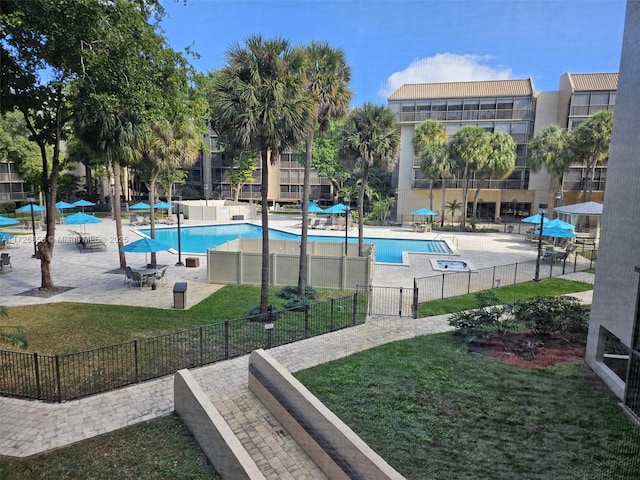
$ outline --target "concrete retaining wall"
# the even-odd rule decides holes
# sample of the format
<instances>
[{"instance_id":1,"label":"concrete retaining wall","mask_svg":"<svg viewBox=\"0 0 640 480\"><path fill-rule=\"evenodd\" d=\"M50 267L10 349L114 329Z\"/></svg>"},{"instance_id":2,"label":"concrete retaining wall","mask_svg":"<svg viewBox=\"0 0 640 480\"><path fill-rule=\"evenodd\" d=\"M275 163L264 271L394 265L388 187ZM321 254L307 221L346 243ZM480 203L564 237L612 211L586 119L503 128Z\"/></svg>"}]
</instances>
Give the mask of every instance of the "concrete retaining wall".
<instances>
[{"instance_id":1,"label":"concrete retaining wall","mask_svg":"<svg viewBox=\"0 0 640 480\"><path fill-rule=\"evenodd\" d=\"M399 480L404 478L365 443L345 424L326 407L284 368L263 350L257 350L251 353L249 360L249 388L267 408L325 474L333 480L349 479L376 480L394 479Z\"/></svg>"},{"instance_id":2,"label":"concrete retaining wall","mask_svg":"<svg viewBox=\"0 0 640 480\"><path fill-rule=\"evenodd\" d=\"M226 480L261 480L266 479L252 459L216 408L212 404L188 370L179 370L174 377L174 396L175 410L194 437L210 462L221 477Z\"/></svg>"}]
</instances>

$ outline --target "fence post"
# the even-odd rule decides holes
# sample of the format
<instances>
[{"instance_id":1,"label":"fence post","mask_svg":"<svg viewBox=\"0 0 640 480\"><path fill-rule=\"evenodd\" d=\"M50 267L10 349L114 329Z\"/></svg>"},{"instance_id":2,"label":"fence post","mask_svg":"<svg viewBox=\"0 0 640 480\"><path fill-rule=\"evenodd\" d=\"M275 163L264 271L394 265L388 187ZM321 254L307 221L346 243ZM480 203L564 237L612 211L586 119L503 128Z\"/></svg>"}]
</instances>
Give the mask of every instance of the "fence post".
<instances>
[{"instance_id":1,"label":"fence post","mask_svg":"<svg viewBox=\"0 0 640 480\"><path fill-rule=\"evenodd\" d=\"M445 279L445 275L443 272L442 277L441 294L441 299L444 299L444 287Z\"/></svg>"},{"instance_id":2,"label":"fence post","mask_svg":"<svg viewBox=\"0 0 640 480\"><path fill-rule=\"evenodd\" d=\"M418 289L416 285L415 278L414 281L413 295L412 308L412 318L417 320L418 316L418 300L419 296L418 293Z\"/></svg>"},{"instance_id":3,"label":"fence post","mask_svg":"<svg viewBox=\"0 0 640 480\"><path fill-rule=\"evenodd\" d=\"M40 374L39 367L38 356L37 352L33 352L34 365L34 369L36 385L36 396L38 400L42 400L41 395Z\"/></svg>"},{"instance_id":4,"label":"fence post","mask_svg":"<svg viewBox=\"0 0 640 480\"><path fill-rule=\"evenodd\" d=\"M517 270L518 264L516 261L514 271L514 280L513 284L515 285L517 282Z\"/></svg>"},{"instance_id":5,"label":"fence post","mask_svg":"<svg viewBox=\"0 0 640 480\"><path fill-rule=\"evenodd\" d=\"M134 354L135 374L135 382L138 383L139 381L139 369L138 348L138 341L134 339Z\"/></svg>"},{"instance_id":6,"label":"fence post","mask_svg":"<svg viewBox=\"0 0 640 480\"><path fill-rule=\"evenodd\" d=\"M497 267L493 266L492 273L492 283L491 287L492 289L495 288L495 274L496 268Z\"/></svg>"},{"instance_id":7,"label":"fence post","mask_svg":"<svg viewBox=\"0 0 640 480\"><path fill-rule=\"evenodd\" d=\"M56 374L57 384L58 398L58 402L61 403L62 401L61 380L60 371L59 358L59 357L56 353L55 358L55 364Z\"/></svg>"},{"instance_id":8,"label":"fence post","mask_svg":"<svg viewBox=\"0 0 640 480\"><path fill-rule=\"evenodd\" d=\"M357 316L358 295L358 290L357 287L353 297L352 320L352 326L356 326Z\"/></svg>"},{"instance_id":9,"label":"fence post","mask_svg":"<svg viewBox=\"0 0 640 480\"><path fill-rule=\"evenodd\" d=\"M309 334L309 310L305 304L304 309L304 339L308 338Z\"/></svg>"},{"instance_id":10,"label":"fence post","mask_svg":"<svg viewBox=\"0 0 640 480\"><path fill-rule=\"evenodd\" d=\"M330 301L330 331L333 331L334 329L334 298L331 298Z\"/></svg>"},{"instance_id":11,"label":"fence post","mask_svg":"<svg viewBox=\"0 0 640 480\"><path fill-rule=\"evenodd\" d=\"M224 358L229 360L229 320L225 320L224 323L224 348L225 354Z\"/></svg>"},{"instance_id":12,"label":"fence post","mask_svg":"<svg viewBox=\"0 0 640 480\"><path fill-rule=\"evenodd\" d=\"M399 294L399 316L402 316L402 310L403 292L403 287L400 287Z\"/></svg>"},{"instance_id":13,"label":"fence post","mask_svg":"<svg viewBox=\"0 0 640 480\"><path fill-rule=\"evenodd\" d=\"M203 328L201 325L199 328L199 337L200 355L200 359L199 364L202 365L204 364L204 353L203 348L204 350L203 339Z\"/></svg>"},{"instance_id":14,"label":"fence post","mask_svg":"<svg viewBox=\"0 0 640 480\"><path fill-rule=\"evenodd\" d=\"M471 276L471 272L469 269L468 274L468 283L467 294L471 293L470 292Z\"/></svg>"}]
</instances>

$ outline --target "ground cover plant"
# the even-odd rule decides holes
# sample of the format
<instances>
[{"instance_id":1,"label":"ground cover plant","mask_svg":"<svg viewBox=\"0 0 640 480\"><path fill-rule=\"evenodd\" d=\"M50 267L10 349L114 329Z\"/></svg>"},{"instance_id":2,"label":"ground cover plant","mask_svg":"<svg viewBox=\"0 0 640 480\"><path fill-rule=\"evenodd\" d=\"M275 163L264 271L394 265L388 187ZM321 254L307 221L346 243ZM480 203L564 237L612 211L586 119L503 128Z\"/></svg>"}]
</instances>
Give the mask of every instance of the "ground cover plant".
<instances>
[{"instance_id":1,"label":"ground cover plant","mask_svg":"<svg viewBox=\"0 0 640 480\"><path fill-rule=\"evenodd\" d=\"M56 480L79 479L108 480L117 479L154 480L158 479L175 480L216 480L220 478L207 461L193 438L175 415L165 417L142 423L95 437L73 445L36 456L32 458L20 459L0 457L0 479Z\"/></svg>"},{"instance_id":2,"label":"ground cover plant","mask_svg":"<svg viewBox=\"0 0 640 480\"><path fill-rule=\"evenodd\" d=\"M535 369L518 367L470 352L450 332L391 343L297 373L299 379L388 462L409 480L467 479L494 480L520 478L530 480L608 479L625 480L637 479L640 468L640 430L632 424L618 406L618 400L582 361Z\"/></svg>"}]
</instances>

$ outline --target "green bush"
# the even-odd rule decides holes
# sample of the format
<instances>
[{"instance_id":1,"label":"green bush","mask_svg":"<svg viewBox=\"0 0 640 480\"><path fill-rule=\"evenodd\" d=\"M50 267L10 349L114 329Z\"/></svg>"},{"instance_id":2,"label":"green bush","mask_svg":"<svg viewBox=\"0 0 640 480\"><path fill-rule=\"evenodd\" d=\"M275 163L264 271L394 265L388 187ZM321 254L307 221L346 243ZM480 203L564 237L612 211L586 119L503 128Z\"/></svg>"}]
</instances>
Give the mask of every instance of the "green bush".
<instances>
[{"instance_id":1,"label":"green bush","mask_svg":"<svg viewBox=\"0 0 640 480\"><path fill-rule=\"evenodd\" d=\"M289 310L300 311L304 311L309 309L311 302L309 298L305 296L300 297L296 296L289 299L285 305L285 309Z\"/></svg>"},{"instance_id":2,"label":"green bush","mask_svg":"<svg viewBox=\"0 0 640 480\"><path fill-rule=\"evenodd\" d=\"M452 315L449 320L449 324L455 328L455 335L461 336L465 343L472 343L482 339L488 339L496 337L504 338L509 334L522 329L523 325L512 316L512 305L508 304L504 306L494 306L484 307L473 310L459 312Z\"/></svg>"},{"instance_id":3,"label":"green bush","mask_svg":"<svg viewBox=\"0 0 640 480\"><path fill-rule=\"evenodd\" d=\"M299 297L298 292L297 286L284 286L275 294L277 297L282 298L287 300ZM305 290L305 296L309 299L313 299L317 297L317 292L315 288L309 285L306 285Z\"/></svg>"},{"instance_id":4,"label":"green bush","mask_svg":"<svg viewBox=\"0 0 640 480\"><path fill-rule=\"evenodd\" d=\"M575 298L559 296L559 297L544 296L528 300L521 300L513 303L513 315L528 328L539 334L553 335L564 332L581 333L588 331L589 307L582 304Z\"/></svg>"},{"instance_id":5,"label":"green bush","mask_svg":"<svg viewBox=\"0 0 640 480\"><path fill-rule=\"evenodd\" d=\"M4 214L13 213L16 209L16 203L12 202L0 202L0 214Z\"/></svg>"},{"instance_id":6,"label":"green bush","mask_svg":"<svg viewBox=\"0 0 640 480\"><path fill-rule=\"evenodd\" d=\"M282 316L283 312L282 308L276 305L269 305L267 313L260 313L260 305L257 305L250 310L245 314L245 318L250 321L255 322L270 322L274 321L278 319Z\"/></svg>"}]
</instances>

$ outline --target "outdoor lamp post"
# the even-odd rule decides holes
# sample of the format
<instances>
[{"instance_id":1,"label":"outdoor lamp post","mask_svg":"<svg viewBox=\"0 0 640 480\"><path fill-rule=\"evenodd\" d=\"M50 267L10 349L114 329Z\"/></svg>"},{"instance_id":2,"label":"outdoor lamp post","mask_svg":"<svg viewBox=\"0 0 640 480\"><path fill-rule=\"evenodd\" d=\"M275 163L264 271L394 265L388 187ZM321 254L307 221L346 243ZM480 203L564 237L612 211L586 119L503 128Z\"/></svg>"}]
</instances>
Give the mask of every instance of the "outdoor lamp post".
<instances>
[{"instance_id":1,"label":"outdoor lamp post","mask_svg":"<svg viewBox=\"0 0 640 480\"><path fill-rule=\"evenodd\" d=\"M350 211L350 207L348 202L345 202L345 256L349 255L348 254L348 219Z\"/></svg>"},{"instance_id":2,"label":"outdoor lamp post","mask_svg":"<svg viewBox=\"0 0 640 480\"><path fill-rule=\"evenodd\" d=\"M175 266L184 266L184 264L181 259L181 228L180 224L181 210L180 202L183 201L181 195L178 199L177 206L176 211L177 209L177 222L178 244L178 261Z\"/></svg>"},{"instance_id":3,"label":"outdoor lamp post","mask_svg":"<svg viewBox=\"0 0 640 480\"><path fill-rule=\"evenodd\" d=\"M34 198L29 196L28 200L30 204L31 221L32 225L33 243L34 251L33 258L37 258L36 232L35 228L34 207L33 208L34 202Z\"/></svg>"},{"instance_id":4,"label":"outdoor lamp post","mask_svg":"<svg viewBox=\"0 0 640 480\"><path fill-rule=\"evenodd\" d=\"M536 263L535 274L534 281L540 281L539 274L541 257L542 247L543 225L544 221L544 217L546 210L548 206L547 204L539 204L540 224L539 230L538 247Z\"/></svg>"}]
</instances>

